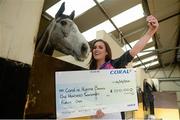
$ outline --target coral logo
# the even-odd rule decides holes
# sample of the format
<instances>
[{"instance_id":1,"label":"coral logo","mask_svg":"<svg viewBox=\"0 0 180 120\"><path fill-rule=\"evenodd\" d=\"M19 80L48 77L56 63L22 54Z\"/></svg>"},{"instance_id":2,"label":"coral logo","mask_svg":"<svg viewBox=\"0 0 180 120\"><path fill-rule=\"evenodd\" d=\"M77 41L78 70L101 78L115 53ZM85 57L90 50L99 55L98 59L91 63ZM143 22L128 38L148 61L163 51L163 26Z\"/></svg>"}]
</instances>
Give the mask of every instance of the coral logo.
<instances>
[{"instance_id":1,"label":"coral logo","mask_svg":"<svg viewBox=\"0 0 180 120\"><path fill-rule=\"evenodd\" d=\"M117 70L112 70L111 69L110 74L128 74L129 72L129 70L127 69L121 69Z\"/></svg>"}]
</instances>

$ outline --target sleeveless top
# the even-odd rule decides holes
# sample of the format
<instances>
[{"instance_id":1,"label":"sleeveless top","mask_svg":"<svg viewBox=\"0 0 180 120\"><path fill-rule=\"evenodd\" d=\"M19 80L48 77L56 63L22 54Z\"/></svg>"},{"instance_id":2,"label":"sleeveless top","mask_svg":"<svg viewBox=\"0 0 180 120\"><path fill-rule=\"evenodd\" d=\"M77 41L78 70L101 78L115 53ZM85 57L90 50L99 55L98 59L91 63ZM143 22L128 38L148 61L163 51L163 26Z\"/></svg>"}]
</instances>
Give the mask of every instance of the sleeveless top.
<instances>
[{"instance_id":1,"label":"sleeveless top","mask_svg":"<svg viewBox=\"0 0 180 120\"><path fill-rule=\"evenodd\" d=\"M123 55L116 59L107 61L107 62L101 65L100 69L108 69L121 68L125 68L126 65L133 60L133 58L130 54L128 50L127 53L126 51Z\"/></svg>"}]
</instances>

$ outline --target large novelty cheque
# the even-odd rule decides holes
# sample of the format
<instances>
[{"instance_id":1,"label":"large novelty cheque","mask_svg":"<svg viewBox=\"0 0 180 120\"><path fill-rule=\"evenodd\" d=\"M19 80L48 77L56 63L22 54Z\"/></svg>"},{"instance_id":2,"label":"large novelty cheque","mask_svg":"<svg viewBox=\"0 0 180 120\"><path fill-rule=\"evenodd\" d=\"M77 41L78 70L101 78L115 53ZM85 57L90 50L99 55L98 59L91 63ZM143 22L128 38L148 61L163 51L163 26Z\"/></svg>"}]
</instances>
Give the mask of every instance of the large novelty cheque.
<instances>
[{"instance_id":1,"label":"large novelty cheque","mask_svg":"<svg viewBox=\"0 0 180 120\"><path fill-rule=\"evenodd\" d=\"M69 118L94 115L99 108L100 109L105 113L111 113L115 112L124 111L136 110L138 107L136 88L136 81L135 70L133 69L110 69L106 70L96 70L76 71L60 72L56 72L56 108L57 118Z\"/></svg>"}]
</instances>

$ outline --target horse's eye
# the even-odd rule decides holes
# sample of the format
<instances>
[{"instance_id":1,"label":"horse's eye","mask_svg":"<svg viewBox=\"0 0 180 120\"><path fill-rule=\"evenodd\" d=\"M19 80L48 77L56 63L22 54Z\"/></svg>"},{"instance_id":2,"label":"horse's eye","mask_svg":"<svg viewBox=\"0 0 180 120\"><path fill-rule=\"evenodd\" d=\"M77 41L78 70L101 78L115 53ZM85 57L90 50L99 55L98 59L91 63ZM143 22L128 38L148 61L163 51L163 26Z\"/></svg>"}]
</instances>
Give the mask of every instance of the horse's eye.
<instances>
[{"instance_id":1,"label":"horse's eye","mask_svg":"<svg viewBox=\"0 0 180 120\"><path fill-rule=\"evenodd\" d=\"M67 23L68 22L64 21L59 22L62 24L60 25L64 25L63 26L67 24Z\"/></svg>"}]
</instances>

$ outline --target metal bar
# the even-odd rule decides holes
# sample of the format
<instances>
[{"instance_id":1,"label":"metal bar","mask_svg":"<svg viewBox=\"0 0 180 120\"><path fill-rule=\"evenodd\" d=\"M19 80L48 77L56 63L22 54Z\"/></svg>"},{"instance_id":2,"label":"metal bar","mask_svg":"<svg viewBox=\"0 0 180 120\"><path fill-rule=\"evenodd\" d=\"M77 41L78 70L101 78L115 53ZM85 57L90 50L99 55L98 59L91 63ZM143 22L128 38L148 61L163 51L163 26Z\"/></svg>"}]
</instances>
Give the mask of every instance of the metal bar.
<instances>
[{"instance_id":1,"label":"metal bar","mask_svg":"<svg viewBox=\"0 0 180 120\"><path fill-rule=\"evenodd\" d=\"M142 60L147 58L155 54L153 53L149 53L147 54L146 54L140 57L141 59ZM132 61L137 62L139 60L136 58Z\"/></svg>"},{"instance_id":2,"label":"metal bar","mask_svg":"<svg viewBox=\"0 0 180 120\"><path fill-rule=\"evenodd\" d=\"M156 78L155 77L159 71L160 68L158 68L152 77L152 78Z\"/></svg>"},{"instance_id":3,"label":"metal bar","mask_svg":"<svg viewBox=\"0 0 180 120\"><path fill-rule=\"evenodd\" d=\"M169 91L165 90L160 90L160 92L180 92L180 91L174 91L176 90L171 91L167 90Z\"/></svg>"},{"instance_id":4,"label":"metal bar","mask_svg":"<svg viewBox=\"0 0 180 120\"><path fill-rule=\"evenodd\" d=\"M103 7L99 4L97 0L94 0L94 1L98 7L99 7L101 11L105 16L111 23L115 28L118 33L120 33L121 37L123 36L122 30L121 32L118 28L109 16ZM124 41L128 44L129 44L126 40Z\"/></svg>"},{"instance_id":5,"label":"metal bar","mask_svg":"<svg viewBox=\"0 0 180 120\"><path fill-rule=\"evenodd\" d=\"M160 67L160 64L155 64L157 65L150 66L148 70L151 70L156 69Z\"/></svg>"},{"instance_id":6,"label":"metal bar","mask_svg":"<svg viewBox=\"0 0 180 120\"><path fill-rule=\"evenodd\" d=\"M124 37L122 31L118 28L117 27L107 13L103 7L99 4L97 0L94 0L94 1L101 11L105 16L111 23L115 28L121 38L121 40L122 38L131 49L132 47ZM142 64L145 68L146 70L146 67L144 63L142 61L138 55L137 56L137 57Z\"/></svg>"},{"instance_id":7,"label":"metal bar","mask_svg":"<svg viewBox=\"0 0 180 120\"><path fill-rule=\"evenodd\" d=\"M170 78L176 67L176 65L175 63L172 69L172 70L168 76L168 78ZM171 64L172 64L172 63L171 62Z\"/></svg>"},{"instance_id":8,"label":"metal bar","mask_svg":"<svg viewBox=\"0 0 180 120\"><path fill-rule=\"evenodd\" d=\"M151 14L149 8L148 1L146 0L142 0L143 5L143 9L144 9L146 15L150 15ZM158 59L160 64L162 68L162 71L165 77L167 77L167 76L164 70L164 65L158 53L157 51L157 53ZM157 41L158 37L157 33L155 33L153 39L154 37L155 47L157 50L158 48Z\"/></svg>"},{"instance_id":9,"label":"metal bar","mask_svg":"<svg viewBox=\"0 0 180 120\"><path fill-rule=\"evenodd\" d=\"M165 82L163 81L167 82L171 82L176 81L180 82L180 77L171 77L169 78L158 78L159 81L162 81Z\"/></svg>"},{"instance_id":10,"label":"metal bar","mask_svg":"<svg viewBox=\"0 0 180 120\"><path fill-rule=\"evenodd\" d=\"M161 67L162 66L162 69L161 69L165 77L167 77L167 76L164 70L165 67L165 65L162 63ZM161 64L161 63L160 63Z\"/></svg>"},{"instance_id":11,"label":"metal bar","mask_svg":"<svg viewBox=\"0 0 180 120\"><path fill-rule=\"evenodd\" d=\"M122 38L123 38L123 34L122 31L119 30L119 29L112 20L107 13L103 7L99 4L97 0L94 0L94 1L101 11L105 16L111 23L115 28L118 33L118 35L119 33ZM132 48L130 44L128 43L126 39L124 39L126 43L127 44L128 44L130 48Z\"/></svg>"},{"instance_id":12,"label":"metal bar","mask_svg":"<svg viewBox=\"0 0 180 120\"><path fill-rule=\"evenodd\" d=\"M144 50L140 52L156 52L157 54L157 52L161 54L164 53L174 50L180 49L180 47L176 47L172 48L165 48L152 50Z\"/></svg>"},{"instance_id":13,"label":"metal bar","mask_svg":"<svg viewBox=\"0 0 180 120\"><path fill-rule=\"evenodd\" d=\"M142 4L145 16L146 15L147 16L151 14L150 11L149 7L148 2L147 0L142 0Z\"/></svg>"},{"instance_id":14,"label":"metal bar","mask_svg":"<svg viewBox=\"0 0 180 120\"><path fill-rule=\"evenodd\" d=\"M180 12L179 12L177 13L176 13L172 15L158 21L159 23L169 19L178 15L180 15Z\"/></svg>"},{"instance_id":15,"label":"metal bar","mask_svg":"<svg viewBox=\"0 0 180 120\"><path fill-rule=\"evenodd\" d=\"M150 65L146 68L148 69L144 69L147 71L151 66L152 62L157 61L159 59L155 59L151 61L150 60Z\"/></svg>"},{"instance_id":16,"label":"metal bar","mask_svg":"<svg viewBox=\"0 0 180 120\"><path fill-rule=\"evenodd\" d=\"M144 12L145 15L148 16L151 14L150 11L149 7L148 2L147 0L142 0L142 4ZM153 39L154 37L155 48L158 48L157 43L157 35L155 32ZM158 55L158 59L161 66L161 62L162 63L160 58L158 54L157 57ZM145 69L146 71L150 68L149 67Z\"/></svg>"},{"instance_id":17,"label":"metal bar","mask_svg":"<svg viewBox=\"0 0 180 120\"><path fill-rule=\"evenodd\" d=\"M157 58L154 59L143 63L146 64L151 63L158 60ZM138 64L133 67L136 67L141 66L141 64Z\"/></svg>"}]
</instances>

